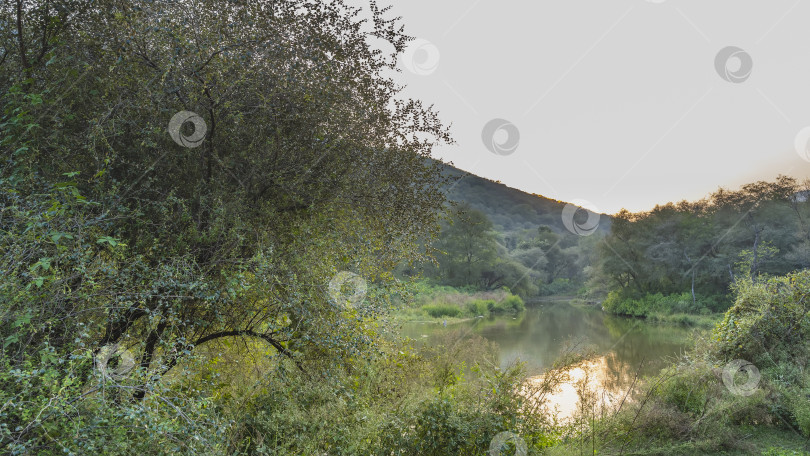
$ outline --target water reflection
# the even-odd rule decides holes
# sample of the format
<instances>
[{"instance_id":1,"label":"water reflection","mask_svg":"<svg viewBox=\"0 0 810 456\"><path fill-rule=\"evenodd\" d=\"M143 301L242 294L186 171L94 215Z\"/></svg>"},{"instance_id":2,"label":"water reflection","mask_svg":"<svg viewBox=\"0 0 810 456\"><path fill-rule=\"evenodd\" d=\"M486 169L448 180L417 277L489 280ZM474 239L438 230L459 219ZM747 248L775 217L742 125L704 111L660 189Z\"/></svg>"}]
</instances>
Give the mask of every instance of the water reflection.
<instances>
[{"instance_id":1,"label":"water reflection","mask_svg":"<svg viewBox=\"0 0 810 456\"><path fill-rule=\"evenodd\" d=\"M612 316L595 309L577 307L564 303L550 303L529 309L516 317L502 317L476 320L446 326L431 324L410 323L403 326L404 334L414 339L421 339L429 343L432 335L445 331L463 328L499 344L500 364L504 368L518 360L525 362L530 381L539 379L560 355L561 351L572 344L589 348L599 355L590 363L569 372L573 380L552 398L559 407L562 416L570 415L575 409L579 400L573 383L587 379L591 390L596 391L608 402L623 397L637 373L642 376L656 374L666 363L668 358L674 358L687 346L689 329L665 325L648 324L643 321Z\"/></svg>"},{"instance_id":2,"label":"water reflection","mask_svg":"<svg viewBox=\"0 0 810 456\"><path fill-rule=\"evenodd\" d=\"M540 389L545 379L545 374L529 377L522 392L527 398L540 400L544 402L543 409L554 416L562 423L570 422L584 405L580 402L580 397L587 397L592 405L586 412L599 414L604 411L611 410L623 401L630 401L628 392L634 385L635 371L626 366L617 369L616 355L611 353L604 356L599 356L566 371L568 379L557 387L551 394L540 395L533 392Z\"/></svg>"}]
</instances>

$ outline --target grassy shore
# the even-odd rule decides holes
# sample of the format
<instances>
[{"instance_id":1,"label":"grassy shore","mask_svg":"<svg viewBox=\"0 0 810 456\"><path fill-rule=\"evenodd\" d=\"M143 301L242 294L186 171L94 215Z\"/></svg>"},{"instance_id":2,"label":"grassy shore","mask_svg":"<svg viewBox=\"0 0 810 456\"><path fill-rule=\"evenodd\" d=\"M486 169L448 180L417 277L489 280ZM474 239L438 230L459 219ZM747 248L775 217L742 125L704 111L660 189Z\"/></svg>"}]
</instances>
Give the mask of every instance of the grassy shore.
<instances>
[{"instance_id":1,"label":"grassy shore","mask_svg":"<svg viewBox=\"0 0 810 456\"><path fill-rule=\"evenodd\" d=\"M399 321L408 322L418 321L444 323L448 324L471 320L480 317L487 317L491 315L512 314L525 310L525 303L519 296L512 294L507 288L490 291L478 291L459 289L453 287L432 285L425 283L415 284L412 301L394 311L393 318Z\"/></svg>"}]
</instances>

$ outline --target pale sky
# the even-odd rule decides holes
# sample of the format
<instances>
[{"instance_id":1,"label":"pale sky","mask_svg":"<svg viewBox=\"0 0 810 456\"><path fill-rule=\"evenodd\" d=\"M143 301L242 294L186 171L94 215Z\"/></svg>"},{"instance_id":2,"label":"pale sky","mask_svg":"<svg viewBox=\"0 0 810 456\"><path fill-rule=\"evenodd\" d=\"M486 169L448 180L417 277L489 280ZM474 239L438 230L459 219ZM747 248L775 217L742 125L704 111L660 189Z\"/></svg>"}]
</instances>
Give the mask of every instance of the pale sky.
<instances>
[{"instance_id":1,"label":"pale sky","mask_svg":"<svg viewBox=\"0 0 810 456\"><path fill-rule=\"evenodd\" d=\"M652 208L656 203L704 197L721 186L732 188L757 179L773 179L778 173L810 178L810 160L802 159L795 143L804 154L809 134L799 135L810 122L810 1L784 0L754 1L726 0L586 0L528 1L506 0L392 0L392 14L402 16L408 33L418 38L411 59L403 59L397 79L408 86L404 95L433 103L446 123L450 123L457 145L436 149L436 156L460 168L523 190L566 201L584 200L603 213L614 213L623 207L636 211ZM492 119L504 119L520 132L516 149L506 156L490 152L482 139L482 130ZM722 77L715 64L719 52L732 45L742 51L720 61ZM509 136L494 123L495 143L508 143ZM750 73L743 60L750 55Z\"/></svg>"}]
</instances>

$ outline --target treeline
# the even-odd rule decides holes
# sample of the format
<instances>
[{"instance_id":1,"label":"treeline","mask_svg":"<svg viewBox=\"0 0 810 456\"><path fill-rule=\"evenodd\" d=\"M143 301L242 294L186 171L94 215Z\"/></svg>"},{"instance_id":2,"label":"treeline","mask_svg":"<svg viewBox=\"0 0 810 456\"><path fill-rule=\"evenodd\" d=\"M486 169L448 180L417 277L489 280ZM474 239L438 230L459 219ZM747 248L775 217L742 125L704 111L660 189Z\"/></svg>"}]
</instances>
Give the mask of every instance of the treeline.
<instances>
[{"instance_id":1,"label":"treeline","mask_svg":"<svg viewBox=\"0 0 810 456\"><path fill-rule=\"evenodd\" d=\"M642 315L676 306L677 310L689 313L724 311L730 304L730 286L742 278L754 279L766 275L780 275L810 266L810 204L807 199L809 184L787 176L780 176L772 182L761 181L745 185L737 191L721 189L701 201L661 205L649 211L634 213L624 210L614 216L610 233L597 246L598 253L589 278L590 293L607 295L604 305L606 310L622 314Z\"/></svg>"},{"instance_id":2,"label":"treeline","mask_svg":"<svg viewBox=\"0 0 810 456\"><path fill-rule=\"evenodd\" d=\"M422 275L440 284L477 290L495 290L505 287L524 298L563 293L575 293L583 286L587 277L586 268L594 259L595 246L602 235L578 236L556 227L542 225L508 231L497 228L483 211L475 209L466 202L461 202L449 209L447 219L443 221L440 235L430 246L434 260L402 270L407 275ZM557 218L562 217L558 210Z\"/></svg>"}]
</instances>

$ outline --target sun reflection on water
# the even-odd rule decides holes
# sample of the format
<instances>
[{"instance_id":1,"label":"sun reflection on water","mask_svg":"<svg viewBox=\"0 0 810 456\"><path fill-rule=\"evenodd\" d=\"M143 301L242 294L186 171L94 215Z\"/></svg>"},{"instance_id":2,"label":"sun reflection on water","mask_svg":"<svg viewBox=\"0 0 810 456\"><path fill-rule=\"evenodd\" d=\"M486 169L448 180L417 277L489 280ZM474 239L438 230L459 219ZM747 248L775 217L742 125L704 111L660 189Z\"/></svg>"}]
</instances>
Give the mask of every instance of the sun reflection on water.
<instances>
[{"instance_id":1,"label":"sun reflection on water","mask_svg":"<svg viewBox=\"0 0 810 456\"><path fill-rule=\"evenodd\" d=\"M614 410L622 401L629 402L631 394L627 394L634 384L635 373L629 365L619 362L614 353L593 358L563 371L566 379L550 392L545 394L537 393L545 380L545 374L530 377L526 380L522 393L531 400L542 401L539 405L546 413L553 416L562 423L572 422L581 411L583 404L581 398L585 398L589 405L586 413L604 413Z\"/></svg>"}]
</instances>

